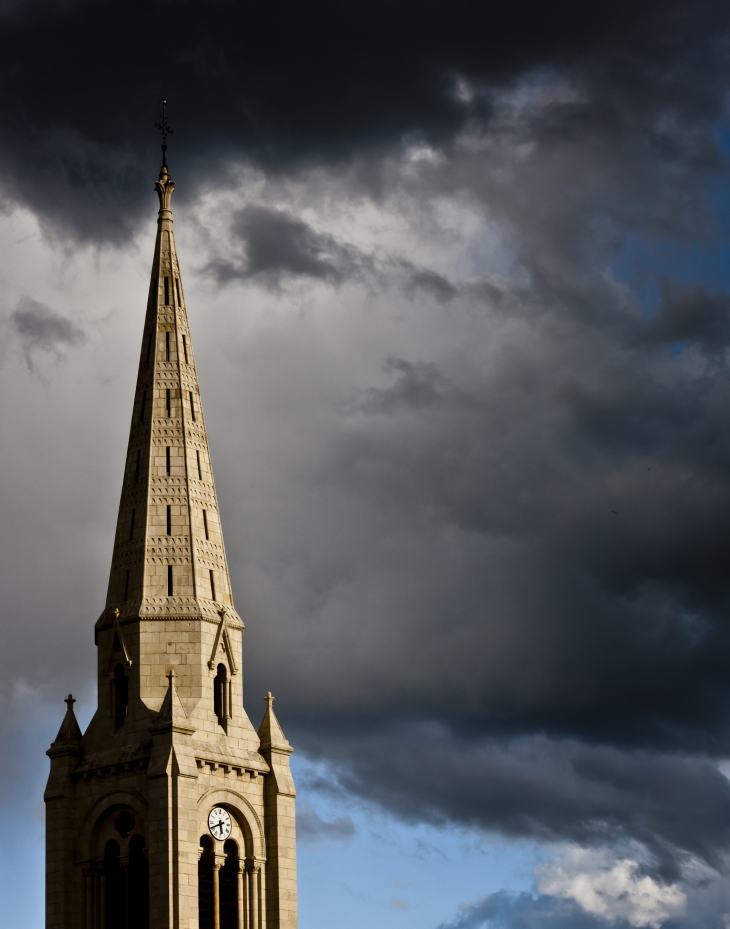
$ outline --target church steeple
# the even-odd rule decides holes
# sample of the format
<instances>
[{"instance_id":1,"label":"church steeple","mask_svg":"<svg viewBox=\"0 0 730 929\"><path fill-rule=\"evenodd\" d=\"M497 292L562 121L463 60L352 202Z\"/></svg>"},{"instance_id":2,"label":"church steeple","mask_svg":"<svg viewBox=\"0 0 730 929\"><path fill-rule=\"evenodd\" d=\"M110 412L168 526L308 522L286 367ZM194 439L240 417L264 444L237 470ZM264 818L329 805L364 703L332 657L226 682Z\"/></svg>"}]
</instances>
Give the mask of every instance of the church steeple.
<instances>
[{"instance_id":1,"label":"church steeple","mask_svg":"<svg viewBox=\"0 0 730 929\"><path fill-rule=\"evenodd\" d=\"M243 707L242 662L243 624L234 607L170 208L174 185L166 161L167 122L163 112L163 163L155 187L159 197L157 232L106 605L95 626L98 662L98 709L82 736L68 696L66 717L50 750L51 769L45 795L47 814L46 927L52 929L296 929L295 789L289 765L290 747L271 708L272 697L258 735Z\"/></svg>"}]
</instances>

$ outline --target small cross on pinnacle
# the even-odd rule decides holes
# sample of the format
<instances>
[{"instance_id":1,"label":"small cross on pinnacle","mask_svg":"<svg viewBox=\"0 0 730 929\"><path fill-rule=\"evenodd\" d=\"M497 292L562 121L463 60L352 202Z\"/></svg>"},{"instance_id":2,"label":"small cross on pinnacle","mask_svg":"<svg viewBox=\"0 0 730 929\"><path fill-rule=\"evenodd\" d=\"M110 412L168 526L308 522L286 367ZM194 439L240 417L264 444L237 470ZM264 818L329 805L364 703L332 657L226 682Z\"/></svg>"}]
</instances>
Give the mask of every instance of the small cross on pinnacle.
<instances>
[{"instance_id":1,"label":"small cross on pinnacle","mask_svg":"<svg viewBox=\"0 0 730 929\"><path fill-rule=\"evenodd\" d=\"M273 710L273 703L275 699L271 692L268 692L264 699L265 699L266 702L268 706L268 708Z\"/></svg>"},{"instance_id":2,"label":"small cross on pinnacle","mask_svg":"<svg viewBox=\"0 0 730 929\"><path fill-rule=\"evenodd\" d=\"M72 710L73 705L76 701L72 696L70 693L67 698L63 701L67 704L68 710Z\"/></svg>"},{"instance_id":3,"label":"small cross on pinnacle","mask_svg":"<svg viewBox=\"0 0 730 929\"><path fill-rule=\"evenodd\" d=\"M155 123L155 127L161 131L162 140L163 166L166 167L167 136L175 133L174 130L170 128L166 114L166 99L161 102L163 107L162 112L161 121Z\"/></svg>"}]
</instances>

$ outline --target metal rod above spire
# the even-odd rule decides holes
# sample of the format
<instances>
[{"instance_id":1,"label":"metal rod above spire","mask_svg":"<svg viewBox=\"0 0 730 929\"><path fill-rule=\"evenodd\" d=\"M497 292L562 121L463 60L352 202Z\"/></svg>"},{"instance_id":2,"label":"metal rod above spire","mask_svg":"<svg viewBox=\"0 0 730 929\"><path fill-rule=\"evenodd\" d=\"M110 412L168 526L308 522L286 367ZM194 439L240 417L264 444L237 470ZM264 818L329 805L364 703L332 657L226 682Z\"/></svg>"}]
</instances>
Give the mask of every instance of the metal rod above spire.
<instances>
[{"instance_id":1,"label":"metal rod above spire","mask_svg":"<svg viewBox=\"0 0 730 929\"><path fill-rule=\"evenodd\" d=\"M166 100L162 100L162 112L161 121L155 123L155 127L161 131L162 141L161 150L162 148L163 158L162 163L165 168L166 166L167 136L175 133L174 131L169 125L166 113Z\"/></svg>"}]
</instances>

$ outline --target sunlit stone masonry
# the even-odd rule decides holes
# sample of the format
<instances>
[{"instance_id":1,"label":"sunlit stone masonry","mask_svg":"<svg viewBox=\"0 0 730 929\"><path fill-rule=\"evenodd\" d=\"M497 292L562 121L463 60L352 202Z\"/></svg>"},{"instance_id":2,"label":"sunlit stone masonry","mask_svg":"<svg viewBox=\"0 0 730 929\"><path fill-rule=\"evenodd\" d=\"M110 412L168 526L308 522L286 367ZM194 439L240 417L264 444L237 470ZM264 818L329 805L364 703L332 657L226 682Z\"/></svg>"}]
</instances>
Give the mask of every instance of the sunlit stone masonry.
<instances>
[{"instance_id":1,"label":"sunlit stone masonry","mask_svg":"<svg viewBox=\"0 0 730 929\"><path fill-rule=\"evenodd\" d=\"M243 707L241 662L244 625L234 607L170 209L174 185L164 161L156 186L161 204L106 606L94 628L98 659L98 709L82 736L69 696L65 718L49 752L51 770L45 794L47 817L46 897L47 929L293 929L297 924L295 840L295 791L289 764L291 748L278 723L269 693L258 734Z\"/></svg>"}]
</instances>

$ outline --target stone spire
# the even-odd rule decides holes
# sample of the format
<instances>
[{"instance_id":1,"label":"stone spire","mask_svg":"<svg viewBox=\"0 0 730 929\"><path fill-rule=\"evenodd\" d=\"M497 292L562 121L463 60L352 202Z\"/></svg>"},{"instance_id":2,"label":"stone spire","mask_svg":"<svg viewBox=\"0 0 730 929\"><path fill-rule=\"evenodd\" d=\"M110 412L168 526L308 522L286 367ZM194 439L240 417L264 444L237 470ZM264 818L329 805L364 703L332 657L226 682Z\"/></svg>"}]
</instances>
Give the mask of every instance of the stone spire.
<instances>
[{"instance_id":1,"label":"stone spire","mask_svg":"<svg viewBox=\"0 0 730 929\"><path fill-rule=\"evenodd\" d=\"M171 198L175 185L164 162L155 186L159 197L158 227L127 455L106 604L100 622L106 623L117 608L122 621L133 616L207 617L216 621L223 606L230 622L241 623L234 610L200 394L173 231Z\"/></svg>"}]
</instances>

